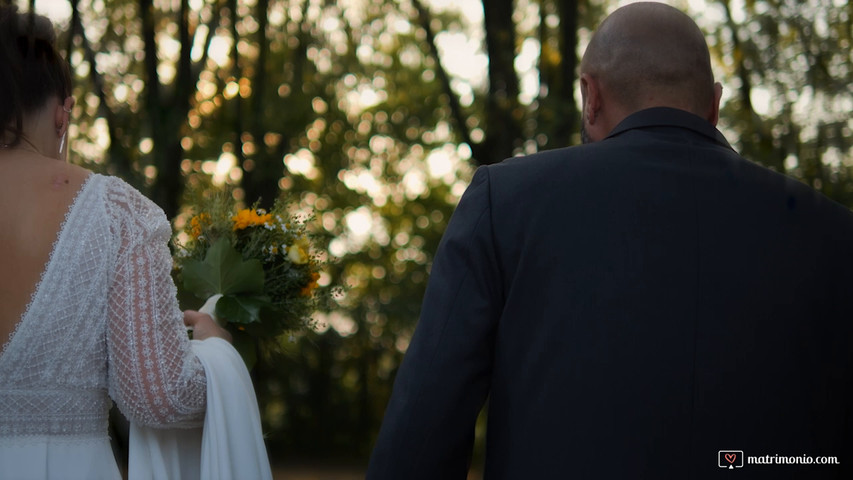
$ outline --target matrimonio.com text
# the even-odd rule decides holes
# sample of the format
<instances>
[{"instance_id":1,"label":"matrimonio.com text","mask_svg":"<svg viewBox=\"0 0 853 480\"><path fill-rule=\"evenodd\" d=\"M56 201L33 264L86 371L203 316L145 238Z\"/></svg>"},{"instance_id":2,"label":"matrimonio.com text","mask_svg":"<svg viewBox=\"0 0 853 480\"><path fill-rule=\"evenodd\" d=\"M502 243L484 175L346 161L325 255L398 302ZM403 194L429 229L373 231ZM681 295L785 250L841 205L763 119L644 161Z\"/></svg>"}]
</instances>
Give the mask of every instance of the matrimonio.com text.
<instances>
[{"instance_id":1,"label":"matrimonio.com text","mask_svg":"<svg viewBox=\"0 0 853 480\"><path fill-rule=\"evenodd\" d=\"M746 465L840 465L838 457L832 456L814 456L805 454L792 456L776 454L770 455L744 455L743 450L720 450L718 453L718 468L735 469L742 468Z\"/></svg>"}]
</instances>

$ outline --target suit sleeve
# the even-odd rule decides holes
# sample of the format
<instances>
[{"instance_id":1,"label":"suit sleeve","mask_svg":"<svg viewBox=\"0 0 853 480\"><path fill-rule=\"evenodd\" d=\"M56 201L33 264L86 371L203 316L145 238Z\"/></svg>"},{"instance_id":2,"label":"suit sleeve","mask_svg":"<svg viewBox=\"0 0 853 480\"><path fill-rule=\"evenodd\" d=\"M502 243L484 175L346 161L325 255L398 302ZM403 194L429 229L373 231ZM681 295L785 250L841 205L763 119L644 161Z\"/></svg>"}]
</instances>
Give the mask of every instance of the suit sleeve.
<instances>
[{"instance_id":1,"label":"suit sleeve","mask_svg":"<svg viewBox=\"0 0 853 480\"><path fill-rule=\"evenodd\" d=\"M483 166L477 172L452 217L435 257L418 324L399 372L367 474L368 480L393 479L465 479L470 461L476 419L490 388L495 329L502 307L501 277L495 251L491 218L489 169Z\"/></svg>"}]
</instances>

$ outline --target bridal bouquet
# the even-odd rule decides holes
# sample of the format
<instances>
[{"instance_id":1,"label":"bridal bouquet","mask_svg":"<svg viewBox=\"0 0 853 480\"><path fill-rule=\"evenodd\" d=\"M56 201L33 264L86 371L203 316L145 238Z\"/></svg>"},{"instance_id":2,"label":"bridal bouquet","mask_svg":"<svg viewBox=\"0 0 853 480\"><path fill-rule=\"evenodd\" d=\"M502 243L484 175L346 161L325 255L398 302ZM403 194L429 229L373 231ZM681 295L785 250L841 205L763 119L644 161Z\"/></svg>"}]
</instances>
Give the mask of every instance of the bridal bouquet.
<instances>
[{"instance_id":1,"label":"bridal bouquet","mask_svg":"<svg viewBox=\"0 0 853 480\"><path fill-rule=\"evenodd\" d=\"M300 329L311 325L311 315L326 292L318 288L320 264L312 253L312 246L303 224L289 215L284 202L277 201L270 212L254 207L238 211L230 197L218 197L191 218L185 229L185 242L176 241L177 251L175 258L177 283L182 290L206 301L200 310L210 314L234 336L235 344L244 356L254 357L254 340L272 339L286 332Z\"/></svg>"}]
</instances>

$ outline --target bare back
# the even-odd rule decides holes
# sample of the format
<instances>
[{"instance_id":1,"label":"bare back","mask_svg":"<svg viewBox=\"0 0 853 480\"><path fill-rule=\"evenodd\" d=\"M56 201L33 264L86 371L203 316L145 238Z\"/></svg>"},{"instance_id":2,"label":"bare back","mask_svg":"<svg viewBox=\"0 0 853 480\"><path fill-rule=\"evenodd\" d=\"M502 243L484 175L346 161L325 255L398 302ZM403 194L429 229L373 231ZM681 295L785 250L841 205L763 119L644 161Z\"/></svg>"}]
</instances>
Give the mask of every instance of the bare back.
<instances>
[{"instance_id":1,"label":"bare back","mask_svg":"<svg viewBox=\"0 0 853 480\"><path fill-rule=\"evenodd\" d=\"M0 151L0 273L0 347L6 344L25 311L41 277L66 214L90 172L64 162L21 150Z\"/></svg>"}]
</instances>

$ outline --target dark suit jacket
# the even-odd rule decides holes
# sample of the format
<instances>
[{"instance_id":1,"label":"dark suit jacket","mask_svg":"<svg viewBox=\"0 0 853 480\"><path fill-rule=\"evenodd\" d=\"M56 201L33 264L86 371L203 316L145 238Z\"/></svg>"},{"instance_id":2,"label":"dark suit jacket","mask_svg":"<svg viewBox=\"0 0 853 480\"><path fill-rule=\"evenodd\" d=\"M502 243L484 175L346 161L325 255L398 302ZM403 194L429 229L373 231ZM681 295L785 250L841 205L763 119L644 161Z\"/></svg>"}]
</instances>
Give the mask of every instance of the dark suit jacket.
<instances>
[{"instance_id":1,"label":"dark suit jacket","mask_svg":"<svg viewBox=\"0 0 853 480\"><path fill-rule=\"evenodd\" d=\"M630 116L601 142L517 158L479 169L453 216L435 258L419 324L398 374L368 473L368 479L463 479L467 474L476 417L488 396L485 479L555 479L853 478L851 422L853 358L853 214L800 183L740 158L710 123L684 111L656 107ZM833 455L841 465L768 465L755 462L807 461ZM732 468L746 459L741 469L719 468L730 459Z\"/></svg>"}]
</instances>

